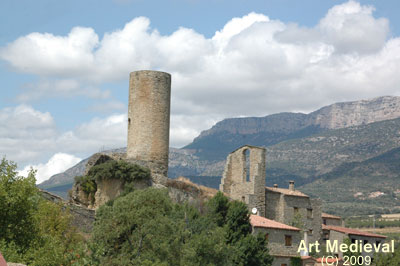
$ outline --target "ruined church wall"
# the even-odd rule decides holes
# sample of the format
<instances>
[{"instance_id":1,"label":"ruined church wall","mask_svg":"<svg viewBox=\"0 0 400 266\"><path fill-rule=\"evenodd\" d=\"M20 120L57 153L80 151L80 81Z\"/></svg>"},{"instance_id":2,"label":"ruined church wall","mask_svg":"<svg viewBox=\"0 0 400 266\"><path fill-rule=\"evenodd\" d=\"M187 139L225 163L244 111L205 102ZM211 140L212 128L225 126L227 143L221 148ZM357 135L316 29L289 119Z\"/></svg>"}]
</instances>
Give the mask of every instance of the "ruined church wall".
<instances>
[{"instance_id":1,"label":"ruined church wall","mask_svg":"<svg viewBox=\"0 0 400 266\"><path fill-rule=\"evenodd\" d=\"M229 195L230 198L237 200L244 201L248 206L250 210L255 207L261 216L265 216L265 193L264 189L265 185L265 149L246 145L233 152L228 156L227 161L221 182L220 190ZM246 170L246 156L249 156L249 168ZM246 155L246 151L250 151L248 155Z\"/></svg>"}]
</instances>

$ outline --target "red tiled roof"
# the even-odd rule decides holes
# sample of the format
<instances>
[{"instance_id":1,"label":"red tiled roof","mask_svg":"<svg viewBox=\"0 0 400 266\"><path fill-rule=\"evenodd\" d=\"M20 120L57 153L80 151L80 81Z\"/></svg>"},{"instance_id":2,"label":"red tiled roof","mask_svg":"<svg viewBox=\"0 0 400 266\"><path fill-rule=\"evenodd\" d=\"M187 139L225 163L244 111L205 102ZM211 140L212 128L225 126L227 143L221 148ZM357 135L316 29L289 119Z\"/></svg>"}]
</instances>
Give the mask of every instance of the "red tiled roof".
<instances>
[{"instance_id":1,"label":"red tiled roof","mask_svg":"<svg viewBox=\"0 0 400 266\"><path fill-rule=\"evenodd\" d=\"M279 229L296 231L300 231L300 229L295 227L291 226L272 220L256 215L250 215L250 222L253 227L271 228L275 229Z\"/></svg>"},{"instance_id":2,"label":"red tiled roof","mask_svg":"<svg viewBox=\"0 0 400 266\"><path fill-rule=\"evenodd\" d=\"M7 266L7 264L4 258L0 252L0 266Z\"/></svg>"},{"instance_id":3,"label":"red tiled roof","mask_svg":"<svg viewBox=\"0 0 400 266\"><path fill-rule=\"evenodd\" d=\"M342 218L338 216L333 215L325 213L322 213L322 216L321 214L322 218L338 219L341 220Z\"/></svg>"},{"instance_id":4,"label":"red tiled roof","mask_svg":"<svg viewBox=\"0 0 400 266\"><path fill-rule=\"evenodd\" d=\"M375 234L358 230L350 228L336 226L332 226L322 225L322 229L327 230L333 230L339 232L341 232L347 234L363 236L370 237L382 238L386 238L386 236L382 235Z\"/></svg>"},{"instance_id":5,"label":"red tiled roof","mask_svg":"<svg viewBox=\"0 0 400 266\"><path fill-rule=\"evenodd\" d=\"M294 191L287 189L281 188L269 187L265 187L265 189L274 192L281 193L285 195L295 196L304 197L309 197L309 196L303 193L298 190L294 190Z\"/></svg>"}]
</instances>

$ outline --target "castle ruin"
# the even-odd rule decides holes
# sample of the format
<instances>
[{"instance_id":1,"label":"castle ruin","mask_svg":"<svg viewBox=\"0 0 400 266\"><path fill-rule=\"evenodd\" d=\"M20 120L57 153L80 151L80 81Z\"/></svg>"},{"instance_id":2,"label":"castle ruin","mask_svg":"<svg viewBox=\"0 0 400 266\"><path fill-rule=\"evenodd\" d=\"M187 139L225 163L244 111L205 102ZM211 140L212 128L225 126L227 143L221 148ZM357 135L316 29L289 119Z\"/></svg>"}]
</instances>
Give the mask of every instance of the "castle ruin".
<instances>
[{"instance_id":1,"label":"castle ruin","mask_svg":"<svg viewBox=\"0 0 400 266\"><path fill-rule=\"evenodd\" d=\"M129 92L128 125L127 160L147 167L151 170L153 182L159 184L165 185L167 181L169 145L170 104L171 88L171 75L164 72L144 70L130 73Z\"/></svg>"}]
</instances>

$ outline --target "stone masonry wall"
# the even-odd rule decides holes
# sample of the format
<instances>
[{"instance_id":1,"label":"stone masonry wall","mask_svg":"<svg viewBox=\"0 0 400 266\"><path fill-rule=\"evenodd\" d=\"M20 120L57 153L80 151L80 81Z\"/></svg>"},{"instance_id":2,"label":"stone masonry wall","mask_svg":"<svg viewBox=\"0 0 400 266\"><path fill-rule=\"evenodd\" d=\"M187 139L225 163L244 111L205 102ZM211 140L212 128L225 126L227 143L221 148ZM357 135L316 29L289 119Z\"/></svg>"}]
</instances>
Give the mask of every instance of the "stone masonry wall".
<instances>
[{"instance_id":1,"label":"stone masonry wall","mask_svg":"<svg viewBox=\"0 0 400 266\"><path fill-rule=\"evenodd\" d=\"M255 234L257 233L268 234L268 243L269 253L274 256L299 256L299 253L297 252L301 239L301 235L299 231L287 230L279 229L261 228L257 227L253 229ZM292 246L285 246L285 235L292 236Z\"/></svg>"},{"instance_id":2,"label":"stone masonry wall","mask_svg":"<svg viewBox=\"0 0 400 266\"><path fill-rule=\"evenodd\" d=\"M265 217L269 219L284 223L284 212L283 214L284 208L284 197L285 196L280 193L265 190L266 198L266 206Z\"/></svg>"},{"instance_id":3,"label":"stone masonry wall","mask_svg":"<svg viewBox=\"0 0 400 266\"><path fill-rule=\"evenodd\" d=\"M250 210L255 207L258 211L260 216L265 216L265 193L264 189L265 185L265 149L263 148L246 145L229 154L221 182L220 190L228 195L232 199L244 201ZM246 151L249 151L249 168L246 170ZM247 176L250 178L247 180Z\"/></svg>"},{"instance_id":4,"label":"stone masonry wall","mask_svg":"<svg viewBox=\"0 0 400 266\"><path fill-rule=\"evenodd\" d=\"M322 232L321 206L321 201L318 199L311 199L307 197L299 197L295 196L285 195L284 206L283 215L284 213L284 218L281 222L290 225L294 221L295 213L294 207L298 208L298 211L301 216L302 220L303 229L308 235L308 242L314 242L319 240ZM312 210L311 217L308 213L308 210Z\"/></svg>"},{"instance_id":5,"label":"stone masonry wall","mask_svg":"<svg viewBox=\"0 0 400 266\"><path fill-rule=\"evenodd\" d=\"M129 91L128 128L127 159L131 159L146 162L152 173L153 182L165 185L167 181L168 163L169 140L170 107L171 85L171 75L165 72L153 71L137 71L130 74Z\"/></svg>"}]
</instances>

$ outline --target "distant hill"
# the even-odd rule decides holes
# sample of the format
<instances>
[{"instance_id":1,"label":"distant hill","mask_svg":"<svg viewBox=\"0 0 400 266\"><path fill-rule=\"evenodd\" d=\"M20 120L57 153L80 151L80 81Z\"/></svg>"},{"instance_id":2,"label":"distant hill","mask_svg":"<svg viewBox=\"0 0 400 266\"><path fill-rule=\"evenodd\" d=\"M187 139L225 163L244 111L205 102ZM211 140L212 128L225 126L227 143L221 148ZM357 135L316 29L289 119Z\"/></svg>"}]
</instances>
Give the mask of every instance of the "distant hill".
<instances>
[{"instance_id":1,"label":"distant hill","mask_svg":"<svg viewBox=\"0 0 400 266\"><path fill-rule=\"evenodd\" d=\"M348 216L355 215L396 212L400 211L400 148L395 148L380 155L361 162L344 163L330 172L320 176L313 182L298 188L311 196L322 198L326 202L325 206L325 210L329 212ZM355 210L354 205L359 207Z\"/></svg>"},{"instance_id":2,"label":"distant hill","mask_svg":"<svg viewBox=\"0 0 400 266\"><path fill-rule=\"evenodd\" d=\"M392 119L400 117L400 97L387 96L366 100L338 103L336 103L322 108L309 114L295 113L283 113L270 115L263 117L232 118L223 120L219 122L210 129L204 131L191 143L183 148L186 149L195 150L195 154L203 160L212 161L223 160L229 152L245 144L255 145L268 147L286 140L297 139L309 136L329 130L361 125Z\"/></svg>"},{"instance_id":3,"label":"distant hill","mask_svg":"<svg viewBox=\"0 0 400 266\"><path fill-rule=\"evenodd\" d=\"M195 182L208 185L217 188L224 168L226 156L235 149L245 144L264 146L267 150L267 185L277 184L286 188L288 180L295 180L296 186L311 195L318 196L327 201L326 207L332 212L340 215L349 210L356 212L380 212L385 201L397 204L397 194L389 193L389 189L396 190L400 184L396 171L398 151L400 144L400 97L386 96L369 100L332 104L309 114L293 113L281 113L263 117L231 118L219 122L211 128L202 132L192 143L181 149L170 148L169 161L169 176L173 178L181 175L189 177ZM39 185L41 188L54 189L73 182L73 176L83 174L85 161ZM383 194L374 198L366 196L372 193L379 194L380 182L387 182L382 184ZM396 207L392 204L385 204L390 210ZM354 193L362 193L362 196L354 197ZM329 192L323 192L328 188ZM357 201L357 205L351 204Z\"/></svg>"}]
</instances>

